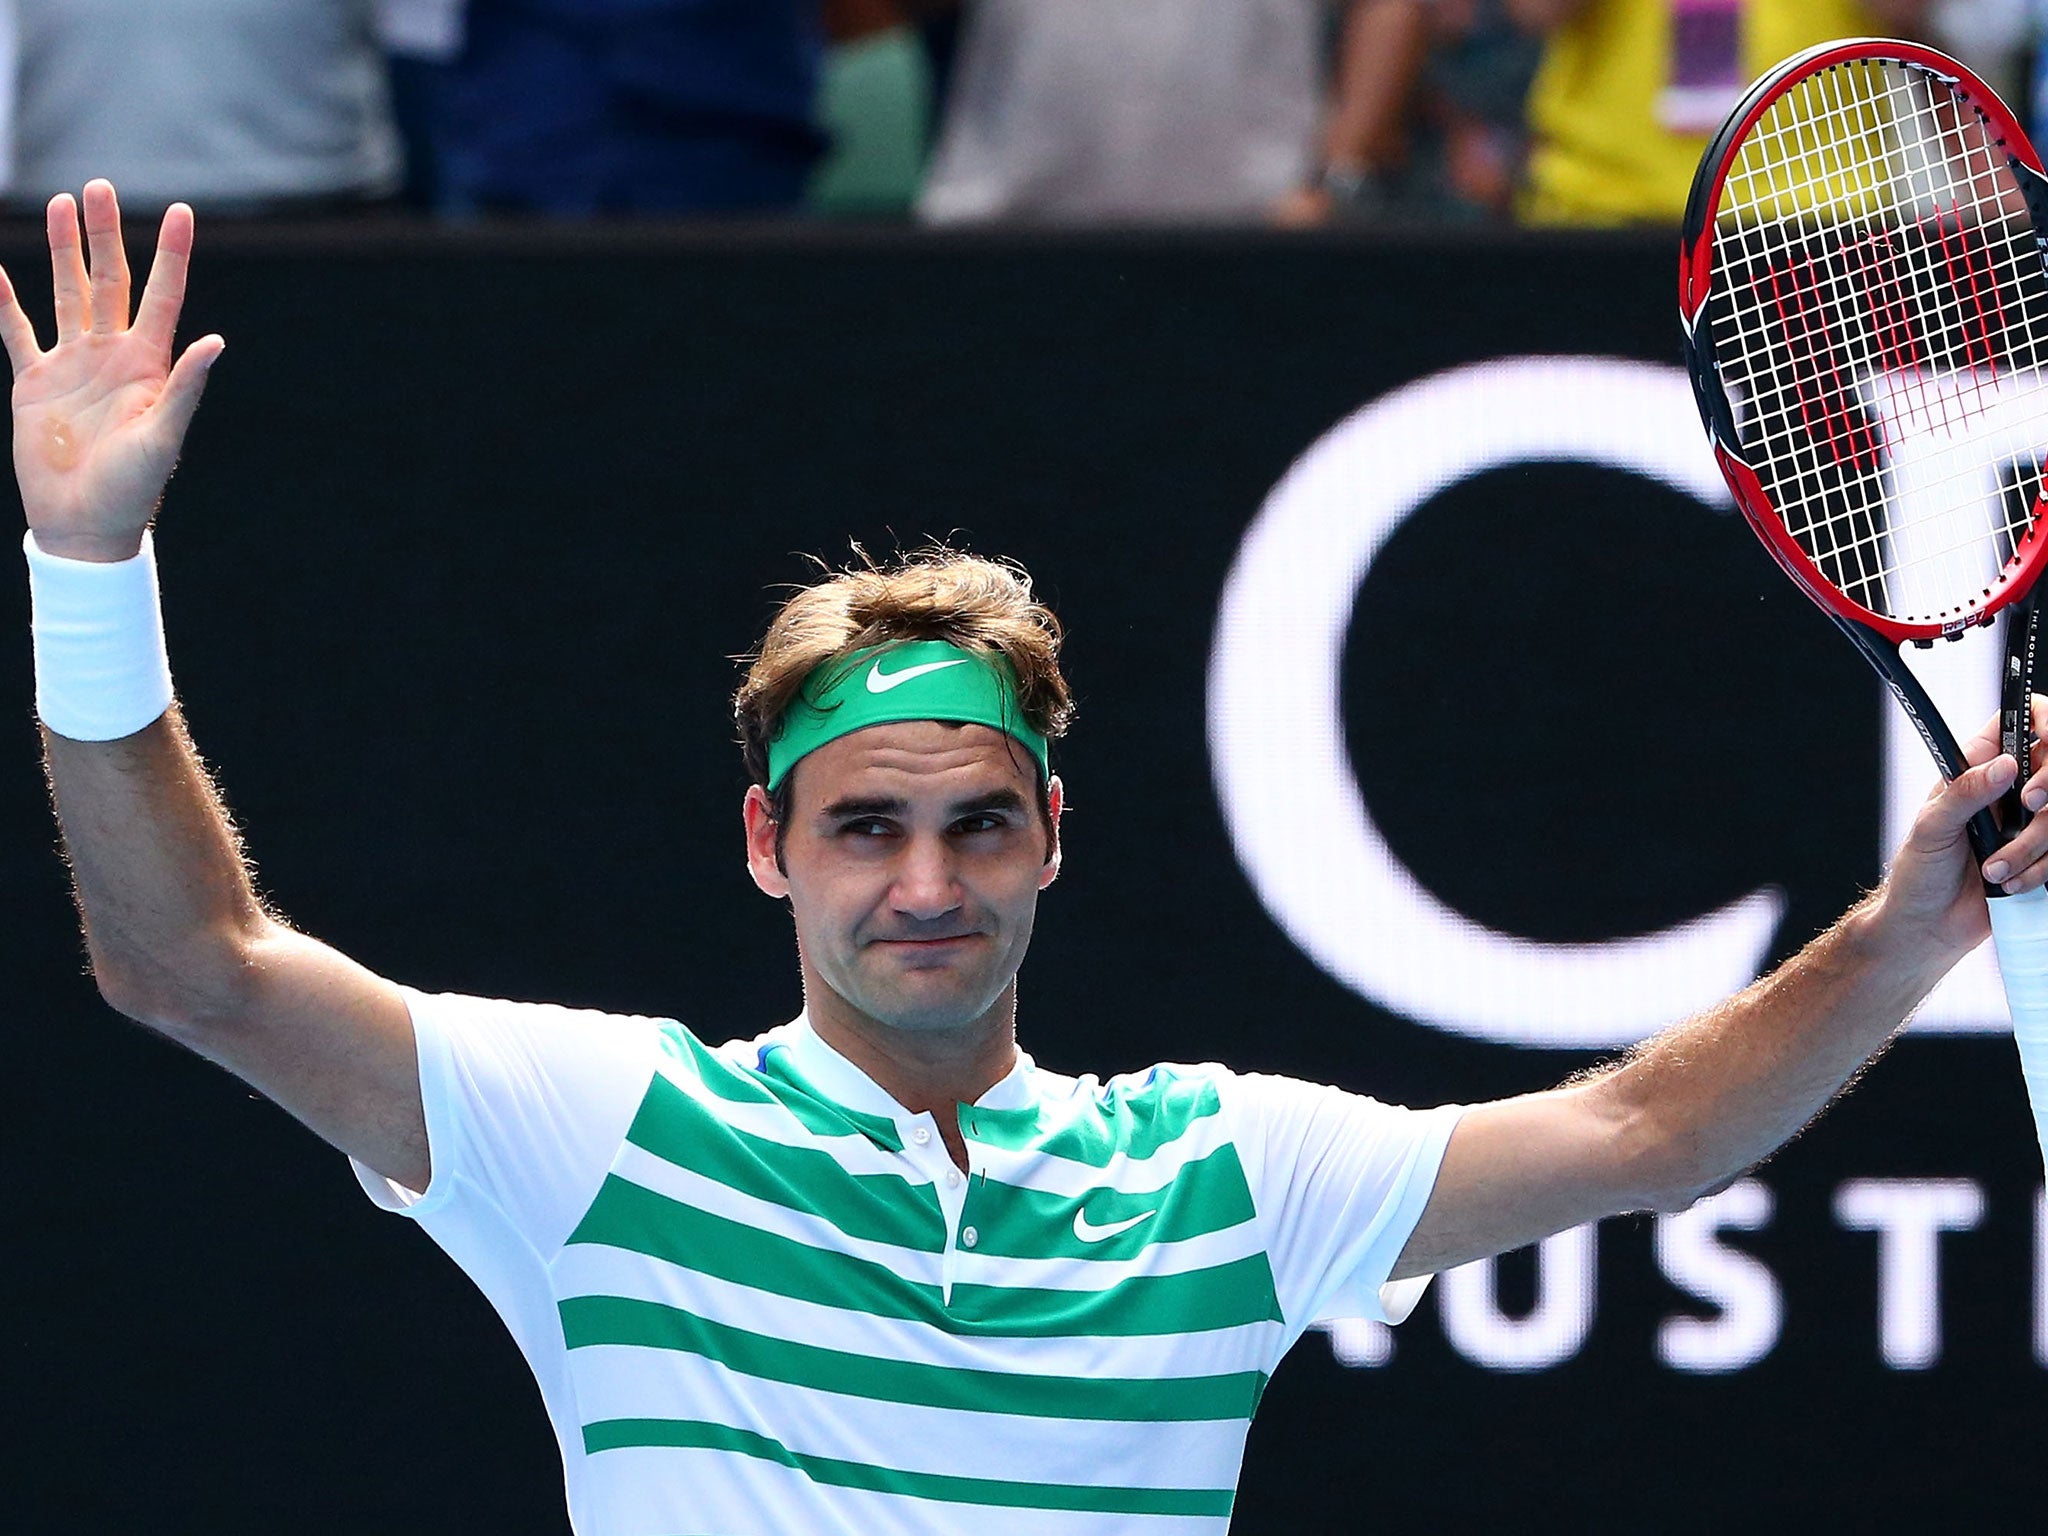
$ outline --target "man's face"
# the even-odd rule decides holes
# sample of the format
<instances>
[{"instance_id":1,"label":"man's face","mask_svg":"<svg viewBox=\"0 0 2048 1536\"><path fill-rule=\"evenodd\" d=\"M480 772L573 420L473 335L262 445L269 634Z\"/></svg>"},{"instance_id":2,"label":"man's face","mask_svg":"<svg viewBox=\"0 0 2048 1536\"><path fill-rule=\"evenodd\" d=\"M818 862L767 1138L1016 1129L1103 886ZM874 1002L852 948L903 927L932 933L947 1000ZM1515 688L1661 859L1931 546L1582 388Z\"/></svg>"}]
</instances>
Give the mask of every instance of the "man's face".
<instances>
[{"instance_id":1,"label":"man's face","mask_svg":"<svg viewBox=\"0 0 2048 1536\"><path fill-rule=\"evenodd\" d=\"M828 742L791 769L789 811L778 868L775 828L762 790L749 791L747 812L750 871L764 892L790 898L813 1011L833 1000L814 995L818 984L876 1023L904 1030L937 1031L965 1029L989 1013L1017 973L1031 937L1037 895L1057 874L1058 856L1048 857L1049 832L1039 812L1031 758L1005 735L985 725L914 721L868 727ZM1060 791L1056 780L1050 794L1056 823Z\"/></svg>"}]
</instances>

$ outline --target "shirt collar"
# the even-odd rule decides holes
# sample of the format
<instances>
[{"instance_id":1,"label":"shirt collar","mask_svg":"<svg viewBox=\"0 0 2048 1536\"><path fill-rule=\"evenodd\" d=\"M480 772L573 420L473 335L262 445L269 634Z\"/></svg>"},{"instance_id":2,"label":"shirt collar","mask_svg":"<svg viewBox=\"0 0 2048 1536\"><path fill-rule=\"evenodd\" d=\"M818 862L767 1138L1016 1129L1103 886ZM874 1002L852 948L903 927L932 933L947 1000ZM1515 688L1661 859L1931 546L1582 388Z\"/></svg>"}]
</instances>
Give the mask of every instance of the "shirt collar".
<instances>
[{"instance_id":1,"label":"shirt collar","mask_svg":"<svg viewBox=\"0 0 2048 1536\"><path fill-rule=\"evenodd\" d=\"M789 1024L783 1044L796 1071L825 1097L849 1109L898 1119L910 1117L910 1113L861 1069L818 1036L805 1013ZM1037 1100L1033 1077L1036 1065L1030 1055L1020 1050L1010 1071L975 1101L975 1106L992 1110L1012 1110L1030 1107Z\"/></svg>"}]
</instances>

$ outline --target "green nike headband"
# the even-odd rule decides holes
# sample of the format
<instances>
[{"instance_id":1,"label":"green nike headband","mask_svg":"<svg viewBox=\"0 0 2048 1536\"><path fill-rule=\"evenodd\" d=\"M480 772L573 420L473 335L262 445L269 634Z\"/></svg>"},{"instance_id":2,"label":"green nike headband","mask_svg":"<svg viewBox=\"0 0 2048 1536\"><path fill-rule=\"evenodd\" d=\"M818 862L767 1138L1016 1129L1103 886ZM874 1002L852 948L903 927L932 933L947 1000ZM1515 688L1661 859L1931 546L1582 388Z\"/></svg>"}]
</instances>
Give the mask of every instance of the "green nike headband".
<instances>
[{"instance_id":1,"label":"green nike headband","mask_svg":"<svg viewBox=\"0 0 2048 1536\"><path fill-rule=\"evenodd\" d=\"M1030 750L1043 776L1050 778L1047 739L1027 722L1019 705L1014 674L1006 660L988 657L944 641L907 641L876 647L819 667L804 683L769 747L768 790L775 791L798 760L831 740L873 725L921 719L983 724L1011 735Z\"/></svg>"}]
</instances>

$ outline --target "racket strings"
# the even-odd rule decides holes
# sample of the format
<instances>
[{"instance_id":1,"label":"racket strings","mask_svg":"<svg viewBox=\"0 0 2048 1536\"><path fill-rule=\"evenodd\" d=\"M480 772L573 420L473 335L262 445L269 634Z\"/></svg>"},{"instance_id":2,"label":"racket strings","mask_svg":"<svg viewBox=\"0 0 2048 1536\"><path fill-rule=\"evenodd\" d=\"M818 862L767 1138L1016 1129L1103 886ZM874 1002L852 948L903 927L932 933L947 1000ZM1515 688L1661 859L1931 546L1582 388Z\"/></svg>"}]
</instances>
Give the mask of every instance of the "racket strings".
<instances>
[{"instance_id":1,"label":"racket strings","mask_svg":"<svg viewBox=\"0 0 2048 1536\"><path fill-rule=\"evenodd\" d=\"M1798 252L1786 260L1764 262L1775 316L1792 347L1791 396L1797 402L1803 427L1819 434L1834 458L1867 461L1874 437L1838 388L1846 351L1852 368L1874 351L1895 394L1902 383L1918 387L1913 401L1921 415L1936 414L1948 427L1983 401L1955 402L1924 390L1925 370L1942 364L1983 365L1996 374L1997 352L1986 339L2004 305L1993 274L1994 253L1980 250L1968 222L1955 227L1923 218L1923 232L1930 226L1933 238L1921 241L1922 259L1901 270L1901 250L1880 232L1845 245L1843 266L1885 269L1869 307L1868 344L1859 348L1850 334L1838 352L1829 301L1836 295L1816 292L1816 273L1828 278L1825 250ZM1835 182L1822 195L1842 198L1844 187L1869 192L1868 166L1850 165L1843 151L1846 135L1834 135L1808 145L1819 168ZM1935 320L1937 330L1962 343L1941 348L1948 357L1924 358L1910 316L1915 307ZM1811 201L1811 188L1791 184L1774 165L1773 190ZM1907 145L1908 172L1926 174L1925 143ZM1780 125L1770 125L1768 140L1785 137ZM1851 124L1867 140L1868 120ZM1835 385L1832 394L1809 386L1820 382ZM1815 379L1824 361L1832 380ZM1835 86L1838 81L1823 79L1815 87Z\"/></svg>"},{"instance_id":2,"label":"racket strings","mask_svg":"<svg viewBox=\"0 0 2048 1536\"><path fill-rule=\"evenodd\" d=\"M1988 337L2004 301L1992 277L1993 253L1980 253L1970 238L1971 225L1938 223L1902 274L1897 247L1880 237L1846 245L1847 265L1887 267L1890 279L1875 289L1865 346L1852 334L1838 335L1839 315L1825 248L1774 252L1766 241L1763 271L1771 291L1766 319L1775 319L1792 355L1776 400L1760 399L1789 421L1795 407L1802 436L1826 451L1812 464L1795 465L1810 481L1816 467L1843 463L1866 477L1877 461L1878 435L1842 385L1844 372L1867 374L1874 350L1895 396L1901 383L1917 388L1913 402L1919 416L1936 418L1947 429L1984 406L1982 382L1969 372L1959 376L1975 387L1972 399L1925 389L1926 372L1945 364L1996 370L1997 352ZM1825 483L1806 487L1806 501L1820 500L1822 517L1812 528L1819 548L1839 555L1846 580L1868 589L1883 578L1871 560L1882 551L1866 524L1869 496L1852 496L1842 508L1828 506ZM1869 194L1871 169L1844 152L1853 135L1800 136L1834 197ZM1933 308L1946 345L1922 348L1916 330L1902 314L1910 297L1928 309L1929 276L1946 280L1932 285ZM1781 202L1788 194L1806 203L1813 193L1775 167L1770 190ZM1906 170L1924 177L1930 163L1923 142L1907 145ZM1970 544L1968 538L1917 552L1923 557ZM1872 118L1865 109L1850 126L1867 137ZM1822 107L1842 113L1839 88ZM1944 292L1956 296L1953 306L1941 303ZM1840 86L1838 81L1822 79L1816 87ZM1857 530L1843 541L1844 523Z\"/></svg>"},{"instance_id":3,"label":"racket strings","mask_svg":"<svg viewBox=\"0 0 2048 1536\"><path fill-rule=\"evenodd\" d=\"M1707 316L1743 449L1788 531L1832 584L1866 608L1908 621L1953 623L1981 607L2036 520L2042 489L2042 449L2048 446L2048 291L2031 220L2002 145L1983 114L1938 75L1897 61L1860 61L1828 68L1794 83L1748 131L1725 178L1716 214L1716 281Z\"/></svg>"}]
</instances>

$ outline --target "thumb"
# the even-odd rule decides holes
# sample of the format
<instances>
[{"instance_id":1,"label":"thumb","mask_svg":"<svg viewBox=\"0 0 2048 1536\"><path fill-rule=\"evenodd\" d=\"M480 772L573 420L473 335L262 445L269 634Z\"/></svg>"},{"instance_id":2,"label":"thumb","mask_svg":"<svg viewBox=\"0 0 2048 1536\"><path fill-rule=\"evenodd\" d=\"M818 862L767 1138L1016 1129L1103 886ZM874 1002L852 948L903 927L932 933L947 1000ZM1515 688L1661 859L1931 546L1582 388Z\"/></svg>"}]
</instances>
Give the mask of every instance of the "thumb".
<instances>
[{"instance_id":1,"label":"thumb","mask_svg":"<svg viewBox=\"0 0 2048 1536\"><path fill-rule=\"evenodd\" d=\"M1923 829L1945 845L1959 837L1973 815L1993 804L2013 783L2017 774L2017 763L2011 755L2001 753L1988 761L1971 768L1940 788L1917 819L1914 831L1917 838Z\"/></svg>"},{"instance_id":2,"label":"thumb","mask_svg":"<svg viewBox=\"0 0 2048 1536\"><path fill-rule=\"evenodd\" d=\"M209 334L193 342L177 360L154 407L173 443L180 443L196 411L212 366L225 348L224 339L217 334Z\"/></svg>"}]
</instances>

